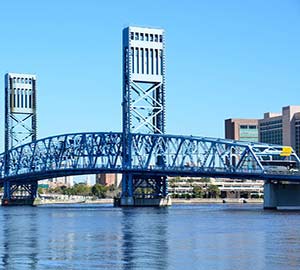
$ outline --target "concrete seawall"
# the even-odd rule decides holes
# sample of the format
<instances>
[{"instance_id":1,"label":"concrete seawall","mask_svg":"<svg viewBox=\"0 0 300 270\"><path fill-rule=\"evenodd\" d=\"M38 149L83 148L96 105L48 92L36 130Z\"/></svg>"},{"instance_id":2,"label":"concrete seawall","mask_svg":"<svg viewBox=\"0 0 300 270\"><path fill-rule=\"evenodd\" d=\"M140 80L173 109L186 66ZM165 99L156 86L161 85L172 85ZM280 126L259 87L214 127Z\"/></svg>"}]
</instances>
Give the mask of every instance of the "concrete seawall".
<instances>
[{"instance_id":1,"label":"concrete seawall","mask_svg":"<svg viewBox=\"0 0 300 270\"><path fill-rule=\"evenodd\" d=\"M240 203L238 204L247 203L254 203L261 204L263 203L263 199L202 199L198 198L190 199L178 199L173 198L172 200L172 204L207 204L220 203L218 204L225 203ZM59 204L112 204L113 206L113 199L111 198L104 198L106 199L101 199L93 200L89 199L83 200L66 200L68 199L60 200L47 200L49 199L44 200L40 200L34 205L38 205Z\"/></svg>"},{"instance_id":2,"label":"concrete seawall","mask_svg":"<svg viewBox=\"0 0 300 270\"><path fill-rule=\"evenodd\" d=\"M195 204L208 203L206 204L215 203L261 203L261 204L263 203L263 199L244 199L242 198L238 199L232 198L234 199L228 198L221 199L219 198L214 198L206 199L202 198L184 199L178 199L173 198L172 201L173 204Z\"/></svg>"}]
</instances>

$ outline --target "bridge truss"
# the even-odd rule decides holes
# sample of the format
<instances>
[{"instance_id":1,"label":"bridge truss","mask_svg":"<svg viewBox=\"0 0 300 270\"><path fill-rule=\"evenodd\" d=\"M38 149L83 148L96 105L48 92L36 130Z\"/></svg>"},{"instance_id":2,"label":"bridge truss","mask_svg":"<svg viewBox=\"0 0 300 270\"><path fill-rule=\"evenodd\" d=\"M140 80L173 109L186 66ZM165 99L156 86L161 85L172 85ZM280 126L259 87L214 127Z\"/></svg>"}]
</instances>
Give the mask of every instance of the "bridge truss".
<instances>
[{"instance_id":1,"label":"bridge truss","mask_svg":"<svg viewBox=\"0 0 300 270\"><path fill-rule=\"evenodd\" d=\"M38 180L69 175L78 175L92 173L115 173L130 174L134 176L134 186L133 193L128 195L135 197L146 196L164 197L168 191L160 188L166 186L161 183L169 176L216 177L247 179L255 179L285 181L300 181L300 175L298 170L300 166L300 160L291 148L287 156L283 151L284 147L257 143L250 143L201 137L148 134L129 134L131 153L131 163L123 163L123 133L101 132L98 133L82 133L59 135L35 141L12 149L0 155L0 183L10 183L4 191L4 198L12 198L14 191L14 185L29 185L35 187ZM293 165L292 170L287 166L280 166L280 163ZM126 187L129 194L131 187ZM142 188L147 185L147 190Z\"/></svg>"}]
</instances>

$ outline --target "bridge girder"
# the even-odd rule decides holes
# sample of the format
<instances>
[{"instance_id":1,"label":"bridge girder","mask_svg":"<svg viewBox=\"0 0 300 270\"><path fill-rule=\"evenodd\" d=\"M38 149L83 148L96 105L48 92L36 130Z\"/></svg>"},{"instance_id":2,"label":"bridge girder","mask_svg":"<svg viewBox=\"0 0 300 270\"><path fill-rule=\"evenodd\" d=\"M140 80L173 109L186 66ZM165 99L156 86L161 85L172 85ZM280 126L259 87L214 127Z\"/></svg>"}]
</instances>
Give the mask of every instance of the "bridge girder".
<instances>
[{"instance_id":1,"label":"bridge girder","mask_svg":"<svg viewBox=\"0 0 300 270\"><path fill-rule=\"evenodd\" d=\"M129 134L131 145L131 161L129 166L123 164L123 133L100 132L98 133L80 133L60 135L46 138L14 148L0 155L0 181L12 180L27 181L32 179L41 180L53 176L71 175L103 172L124 173L130 173L142 180L143 175L154 179L160 176L173 176L177 175L196 176L226 177L231 178L290 180L299 181L300 176L298 171L275 173L265 168L263 164L267 159L272 160L274 153L278 153L283 146L241 142L201 137L148 134ZM277 155L279 158L292 160L300 167L300 161L296 154L292 151L289 157Z\"/></svg>"}]
</instances>

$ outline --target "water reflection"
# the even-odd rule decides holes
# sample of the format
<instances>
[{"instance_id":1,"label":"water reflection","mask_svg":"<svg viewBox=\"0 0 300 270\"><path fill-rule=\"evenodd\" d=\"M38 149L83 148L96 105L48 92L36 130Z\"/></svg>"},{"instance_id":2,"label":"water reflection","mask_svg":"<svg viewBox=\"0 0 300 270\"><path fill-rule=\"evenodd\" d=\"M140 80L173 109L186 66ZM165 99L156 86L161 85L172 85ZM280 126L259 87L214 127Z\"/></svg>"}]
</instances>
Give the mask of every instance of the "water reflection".
<instances>
[{"instance_id":1,"label":"water reflection","mask_svg":"<svg viewBox=\"0 0 300 270\"><path fill-rule=\"evenodd\" d=\"M98 206L78 206L63 207L33 207L0 208L0 225L2 229L0 233L0 269L62 269L66 270L85 269L220 269L250 269L299 269L300 263L300 213L290 212L285 213L264 211L254 206L211 205L175 206L166 209L152 208L118 208Z\"/></svg>"},{"instance_id":2,"label":"water reflection","mask_svg":"<svg viewBox=\"0 0 300 270\"><path fill-rule=\"evenodd\" d=\"M18 209L8 208L3 209L2 223L3 231L3 235L2 237L3 243L2 260L1 258L2 265L4 269L20 269L20 265L22 265L22 269L37 269L38 255L38 245L37 234L38 236L37 227L37 214L32 207L26 207L22 213L19 212Z\"/></svg>"},{"instance_id":3,"label":"water reflection","mask_svg":"<svg viewBox=\"0 0 300 270\"><path fill-rule=\"evenodd\" d=\"M150 208L136 209L128 208L126 209L122 209L122 233L123 237L122 241L123 245L122 249L123 251L123 259L124 263L123 268L124 270L137 269L167 269L168 257L168 228L167 230L168 222L167 223L168 215L168 209Z\"/></svg>"}]
</instances>

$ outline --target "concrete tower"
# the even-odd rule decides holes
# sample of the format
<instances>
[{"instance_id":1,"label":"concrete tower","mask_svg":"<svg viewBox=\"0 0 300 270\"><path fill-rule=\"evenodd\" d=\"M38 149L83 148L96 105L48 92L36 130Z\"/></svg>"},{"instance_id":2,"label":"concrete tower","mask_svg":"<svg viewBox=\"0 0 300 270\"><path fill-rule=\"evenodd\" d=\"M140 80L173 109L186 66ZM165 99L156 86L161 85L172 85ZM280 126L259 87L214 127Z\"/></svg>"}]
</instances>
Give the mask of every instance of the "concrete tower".
<instances>
[{"instance_id":1,"label":"concrete tower","mask_svg":"<svg viewBox=\"0 0 300 270\"><path fill-rule=\"evenodd\" d=\"M123 134L124 138L123 143L123 166L131 167L131 133L140 133L161 134L165 133L165 38L163 29L146 28L136 27L128 27L123 30L123 101L122 105L123 113ZM122 181L122 197L121 204L128 205L136 205L136 198L141 197L141 194L137 194L137 190L142 191L143 195L151 189L151 196L156 200L167 196L167 182L166 177L158 177L151 179L144 179L140 176L129 174L124 174ZM157 164L163 162L163 159L157 161Z\"/></svg>"},{"instance_id":2,"label":"concrete tower","mask_svg":"<svg viewBox=\"0 0 300 270\"><path fill-rule=\"evenodd\" d=\"M7 154L6 159L8 160L12 158L8 152L10 149L29 142L36 140L37 134L36 93L36 76L28 74L8 73L5 76L5 151ZM37 181L14 181L13 179L4 183L4 194L2 200L2 205L32 204L37 194ZM5 168L5 173L8 174L10 168Z\"/></svg>"},{"instance_id":3,"label":"concrete tower","mask_svg":"<svg viewBox=\"0 0 300 270\"><path fill-rule=\"evenodd\" d=\"M12 148L31 141L36 140L37 134L36 102L36 76L28 74L6 73L5 78L5 152Z\"/></svg>"}]
</instances>

